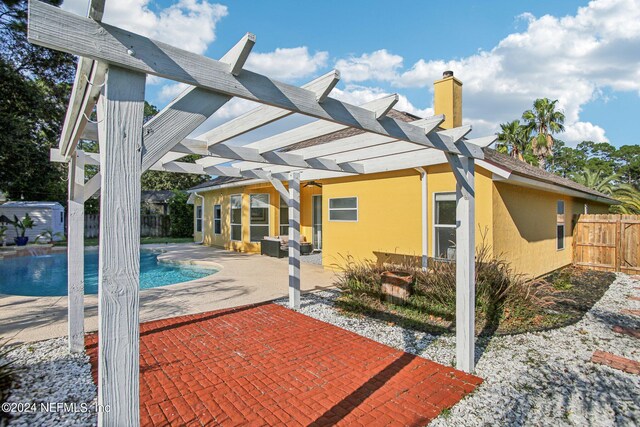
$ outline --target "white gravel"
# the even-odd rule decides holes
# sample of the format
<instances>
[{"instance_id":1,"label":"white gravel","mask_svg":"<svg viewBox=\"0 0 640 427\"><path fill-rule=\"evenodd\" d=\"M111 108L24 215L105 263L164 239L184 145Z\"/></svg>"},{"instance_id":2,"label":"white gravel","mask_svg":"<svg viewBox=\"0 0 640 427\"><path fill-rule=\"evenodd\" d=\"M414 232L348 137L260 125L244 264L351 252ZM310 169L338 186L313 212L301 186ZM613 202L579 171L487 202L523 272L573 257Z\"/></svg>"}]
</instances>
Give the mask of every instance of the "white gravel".
<instances>
[{"instance_id":1,"label":"white gravel","mask_svg":"<svg viewBox=\"0 0 640 427\"><path fill-rule=\"evenodd\" d=\"M632 327L640 327L638 318L618 314L622 308L640 309L640 303L625 299L630 294L640 295L632 289L640 283L621 273L601 300L575 325L551 331L488 339L477 343L477 365L475 373L485 380L480 387L431 424L437 426L510 426L514 425L541 426L640 426L640 377L589 362L594 350L599 349L640 361L639 340L611 332L611 326L617 324ZM65 338L17 346L10 354L18 370L9 402L44 404L68 403L85 404L91 410L96 404L96 388L92 381L87 355L68 355ZM344 316L333 305L339 291L323 291L303 296L300 311L307 315L349 330L390 346L449 365L455 364L455 341L453 336L435 337L426 333L407 330L395 325L364 317ZM96 424L95 412L37 411L30 413L23 413L10 419L9 426L87 426Z\"/></svg>"},{"instance_id":2,"label":"white gravel","mask_svg":"<svg viewBox=\"0 0 640 427\"><path fill-rule=\"evenodd\" d=\"M8 355L16 369L16 373L8 404L15 403L14 409L20 409L21 413L11 412L8 426L96 426L97 418L94 409L97 398L97 391L91 377L88 355L72 355L68 353L66 338L58 338L50 340L16 346ZM82 404L86 405L87 412L83 412ZM67 408L61 405L67 403Z\"/></svg>"},{"instance_id":3,"label":"white gravel","mask_svg":"<svg viewBox=\"0 0 640 427\"><path fill-rule=\"evenodd\" d=\"M483 384L475 391L453 407L446 415L434 420L433 426L509 426L516 425L539 426L640 426L640 377L589 362L593 352L599 349L640 361L640 340L613 333L611 327L618 324L630 327L640 327L638 318L618 314L622 308L640 309L640 303L626 299L630 294L640 295L640 291L632 290L640 283L621 273L600 301L577 324L551 331L499 337L479 341L476 345L476 374L484 379ZM303 295L300 310L304 314L349 330L390 346L448 365L455 364L455 336L435 337L425 333L407 330L395 325L364 317L348 317L340 314L334 307L333 301L338 292L324 292Z\"/></svg>"}]
</instances>

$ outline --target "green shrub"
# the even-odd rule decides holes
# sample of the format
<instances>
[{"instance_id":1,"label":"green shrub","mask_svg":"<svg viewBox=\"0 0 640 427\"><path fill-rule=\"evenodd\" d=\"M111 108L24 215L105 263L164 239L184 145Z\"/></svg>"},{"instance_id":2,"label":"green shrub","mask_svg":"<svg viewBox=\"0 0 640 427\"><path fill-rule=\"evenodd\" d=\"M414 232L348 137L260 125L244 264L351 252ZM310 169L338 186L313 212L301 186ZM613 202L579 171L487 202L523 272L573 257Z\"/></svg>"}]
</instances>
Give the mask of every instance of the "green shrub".
<instances>
[{"instance_id":1,"label":"green shrub","mask_svg":"<svg viewBox=\"0 0 640 427\"><path fill-rule=\"evenodd\" d=\"M381 290L381 274L385 271L405 272L413 277L412 293L407 304L408 308L426 314L451 321L455 319L456 305L456 266L454 262L432 260L427 270L406 265L386 264L380 266L368 261L357 262L351 257L345 257L342 269L336 281L336 285L345 292L352 306L354 297L364 296L382 301L383 297ZM554 289L543 281L531 281L513 271L511 265L500 256L492 256L491 249L486 243L483 235L483 240L476 253L476 315L488 324L497 324L506 308L513 313L532 313L553 303ZM366 299L361 298L361 304L366 303Z\"/></svg>"},{"instance_id":2,"label":"green shrub","mask_svg":"<svg viewBox=\"0 0 640 427\"><path fill-rule=\"evenodd\" d=\"M186 204L190 194L180 191L176 191L174 196L169 200L170 222L170 237L189 237L193 236L194 223L193 210L193 205Z\"/></svg>"}]
</instances>

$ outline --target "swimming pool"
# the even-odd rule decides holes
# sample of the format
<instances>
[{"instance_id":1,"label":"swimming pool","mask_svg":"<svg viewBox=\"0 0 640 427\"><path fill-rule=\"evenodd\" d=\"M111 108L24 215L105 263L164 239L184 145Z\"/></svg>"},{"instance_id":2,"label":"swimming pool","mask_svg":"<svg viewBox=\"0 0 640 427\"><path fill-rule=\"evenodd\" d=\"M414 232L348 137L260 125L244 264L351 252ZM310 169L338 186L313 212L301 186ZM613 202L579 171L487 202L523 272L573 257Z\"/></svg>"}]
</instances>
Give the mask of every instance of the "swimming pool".
<instances>
[{"instance_id":1,"label":"swimming pool","mask_svg":"<svg viewBox=\"0 0 640 427\"><path fill-rule=\"evenodd\" d=\"M67 253L56 253L45 255L27 256L4 259L0 261L0 293L13 295L30 296L67 296ZM141 251L140 276L140 288L145 289L159 287L197 279L214 273L218 270L205 268L162 263L157 260L158 253L147 251ZM98 294L98 251L85 251L85 294Z\"/></svg>"}]
</instances>

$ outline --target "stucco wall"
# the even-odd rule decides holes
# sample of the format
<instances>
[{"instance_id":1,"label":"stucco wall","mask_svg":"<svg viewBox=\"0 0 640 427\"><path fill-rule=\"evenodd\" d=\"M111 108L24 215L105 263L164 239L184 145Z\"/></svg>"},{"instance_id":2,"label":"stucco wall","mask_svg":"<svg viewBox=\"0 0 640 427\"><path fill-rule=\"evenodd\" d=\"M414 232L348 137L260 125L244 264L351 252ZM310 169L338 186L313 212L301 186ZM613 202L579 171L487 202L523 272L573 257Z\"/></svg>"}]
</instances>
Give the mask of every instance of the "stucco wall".
<instances>
[{"instance_id":1,"label":"stucco wall","mask_svg":"<svg viewBox=\"0 0 640 427\"><path fill-rule=\"evenodd\" d=\"M243 252L260 253L260 243L250 242L250 211L249 206L251 194L269 194L270 207L269 212L269 234L274 236L279 234L279 194L270 183L247 186L219 189L205 192L201 194L205 198L203 216L204 244ZM321 193L321 189L314 186L301 187L301 235L306 237L311 242L312 228L312 214L311 209L312 195ZM237 194L242 194L242 241L230 241L230 197ZM214 234L213 221L213 208L215 204L221 204L221 234ZM201 241L202 233L194 232L194 241ZM197 197L194 204L198 207L201 203L201 199Z\"/></svg>"},{"instance_id":2,"label":"stucco wall","mask_svg":"<svg viewBox=\"0 0 640 427\"><path fill-rule=\"evenodd\" d=\"M494 255L502 254L504 258L510 261L515 271L531 277L536 277L572 263L572 237L574 216L584 212L584 204L588 205L589 213L603 213L608 211L608 206L568 196L499 182L495 182L493 202L493 229ZM565 200L565 244L562 250L556 249L556 227L557 223L556 210L558 200Z\"/></svg>"}]
</instances>

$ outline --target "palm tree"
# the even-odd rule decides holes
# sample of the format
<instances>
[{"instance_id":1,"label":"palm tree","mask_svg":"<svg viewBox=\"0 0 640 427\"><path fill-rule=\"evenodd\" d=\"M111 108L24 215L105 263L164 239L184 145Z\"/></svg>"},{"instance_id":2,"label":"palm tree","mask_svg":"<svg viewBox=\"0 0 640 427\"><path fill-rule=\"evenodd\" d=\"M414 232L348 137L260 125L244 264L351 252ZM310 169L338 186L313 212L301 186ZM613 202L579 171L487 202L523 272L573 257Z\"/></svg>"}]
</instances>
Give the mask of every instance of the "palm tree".
<instances>
[{"instance_id":1,"label":"palm tree","mask_svg":"<svg viewBox=\"0 0 640 427\"><path fill-rule=\"evenodd\" d=\"M527 126L522 125L519 120L514 120L514 121L506 123L500 125L502 132L498 133L498 141L509 150L510 156L518 159L524 161L523 154L527 148L530 139L531 129Z\"/></svg>"},{"instance_id":2,"label":"palm tree","mask_svg":"<svg viewBox=\"0 0 640 427\"><path fill-rule=\"evenodd\" d=\"M631 185L619 182L621 175L616 173L612 174L607 174L601 169L586 169L572 175L572 180L609 196L621 202L621 204L610 207L612 212L624 214L640 214L640 191Z\"/></svg>"},{"instance_id":3,"label":"palm tree","mask_svg":"<svg viewBox=\"0 0 640 427\"><path fill-rule=\"evenodd\" d=\"M533 151L538 160L540 169L546 169L546 158L550 156L552 152L554 140L552 134L564 131L564 125L565 115L561 112L555 110L558 100L551 101L547 98L541 98L535 100L532 110L528 110L524 112L522 118L530 129L537 132L537 135L531 139Z\"/></svg>"}]
</instances>

